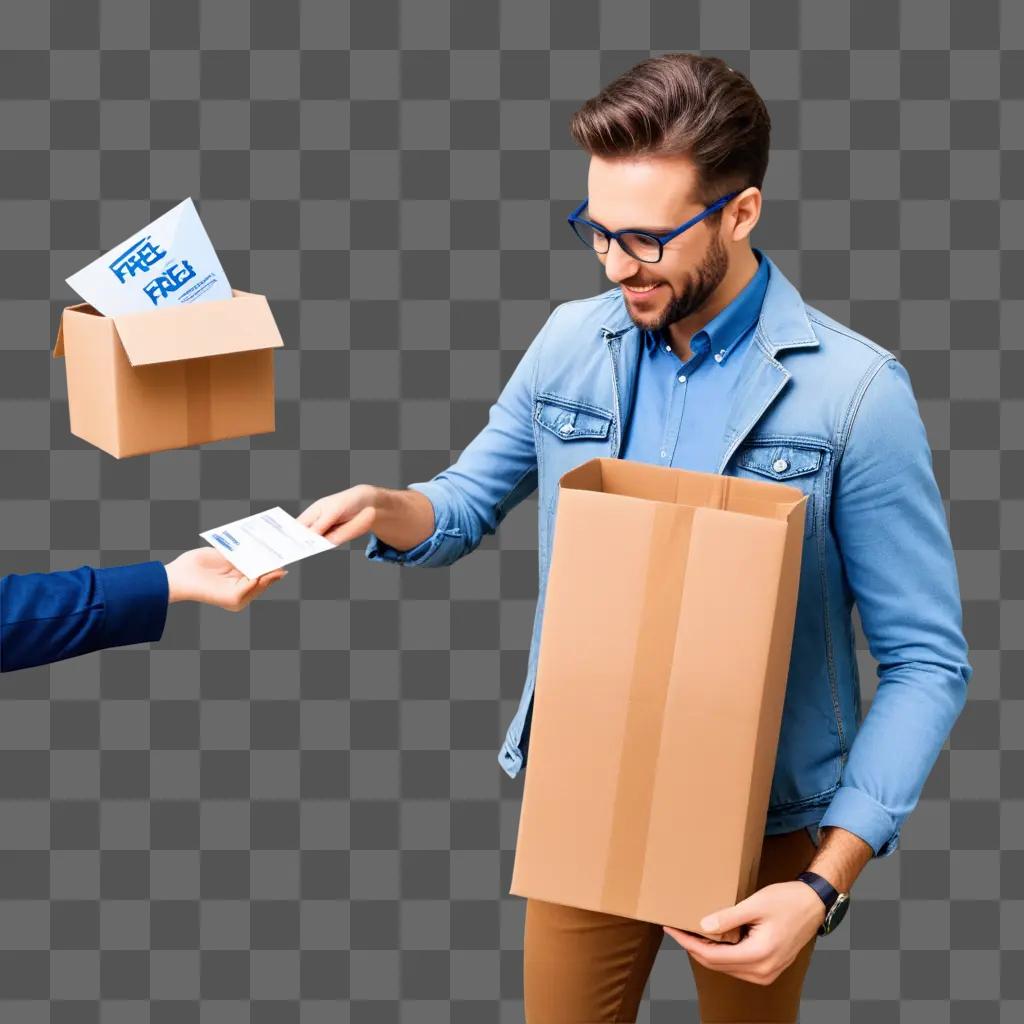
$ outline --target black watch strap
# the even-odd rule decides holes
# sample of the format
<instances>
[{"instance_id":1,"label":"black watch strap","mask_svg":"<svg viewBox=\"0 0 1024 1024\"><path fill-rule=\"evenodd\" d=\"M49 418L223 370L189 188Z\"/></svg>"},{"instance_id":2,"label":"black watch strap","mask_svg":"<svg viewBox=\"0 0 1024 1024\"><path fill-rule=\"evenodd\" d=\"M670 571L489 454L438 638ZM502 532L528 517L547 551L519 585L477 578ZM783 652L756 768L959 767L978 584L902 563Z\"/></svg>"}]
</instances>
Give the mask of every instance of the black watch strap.
<instances>
[{"instance_id":1,"label":"black watch strap","mask_svg":"<svg viewBox=\"0 0 1024 1024\"><path fill-rule=\"evenodd\" d=\"M803 871L797 876L797 880L802 880L812 887L823 901L827 912L835 902L838 897L838 892L827 880L817 873L809 871Z\"/></svg>"},{"instance_id":2,"label":"black watch strap","mask_svg":"<svg viewBox=\"0 0 1024 1024\"><path fill-rule=\"evenodd\" d=\"M797 876L797 880L801 880L810 886L820 897L826 908L825 917L818 931L818 935L826 935L835 929L844 916L849 906L849 894L839 892L823 876L811 871L803 871Z\"/></svg>"}]
</instances>

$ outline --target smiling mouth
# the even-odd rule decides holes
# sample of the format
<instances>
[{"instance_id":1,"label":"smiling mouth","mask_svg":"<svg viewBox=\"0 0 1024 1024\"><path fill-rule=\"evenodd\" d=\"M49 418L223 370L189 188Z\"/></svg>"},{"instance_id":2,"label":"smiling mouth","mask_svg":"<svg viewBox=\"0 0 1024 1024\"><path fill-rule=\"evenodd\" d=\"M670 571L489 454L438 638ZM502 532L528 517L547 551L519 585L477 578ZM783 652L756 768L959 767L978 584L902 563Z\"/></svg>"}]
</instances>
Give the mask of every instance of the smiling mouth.
<instances>
[{"instance_id":1,"label":"smiling mouth","mask_svg":"<svg viewBox=\"0 0 1024 1024\"><path fill-rule=\"evenodd\" d=\"M636 288L624 285L623 287L632 294L639 295L647 294L654 291L656 289L661 286L660 283L641 288Z\"/></svg>"}]
</instances>

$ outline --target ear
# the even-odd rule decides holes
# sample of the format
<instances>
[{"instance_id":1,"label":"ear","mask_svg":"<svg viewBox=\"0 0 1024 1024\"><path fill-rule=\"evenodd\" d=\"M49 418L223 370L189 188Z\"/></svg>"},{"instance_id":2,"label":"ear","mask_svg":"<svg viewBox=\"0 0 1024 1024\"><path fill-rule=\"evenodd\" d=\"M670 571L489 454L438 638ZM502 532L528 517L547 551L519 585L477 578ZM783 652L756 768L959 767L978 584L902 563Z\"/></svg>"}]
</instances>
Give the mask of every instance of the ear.
<instances>
[{"instance_id":1,"label":"ear","mask_svg":"<svg viewBox=\"0 0 1024 1024\"><path fill-rule=\"evenodd\" d=\"M747 239L757 225L760 217L762 202L762 193L756 186L750 186L734 199L733 210L732 241L737 242Z\"/></svg>"}]
</instances>

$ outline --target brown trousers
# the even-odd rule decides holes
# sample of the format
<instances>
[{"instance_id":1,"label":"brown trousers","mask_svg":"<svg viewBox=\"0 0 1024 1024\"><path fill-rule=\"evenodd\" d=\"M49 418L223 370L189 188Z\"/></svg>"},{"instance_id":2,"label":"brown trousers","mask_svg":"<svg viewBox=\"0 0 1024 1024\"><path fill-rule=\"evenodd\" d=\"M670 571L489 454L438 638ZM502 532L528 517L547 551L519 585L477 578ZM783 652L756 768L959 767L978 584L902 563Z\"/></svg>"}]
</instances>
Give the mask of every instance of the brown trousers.
<instances>
[{"instance_id":1,"label":"brown trousers","mask_svg":"<svg viewBox=\"0 0 1024 1024\"><path fill-rule=\"evenodd\" d=\"M524 996L526 1024L604 1024L608 1022L634 1022L655 957L663 941L681 949L661 925L527 898L524 943ZM797 1022L802 986L816 940L814 936L773 983L764 987L703 966L688 956L697 989L701 1024ZM764 837L757 887L794 879L812 860L817 850L807 830L803 829Z\"/></svg>"}]
</instances>

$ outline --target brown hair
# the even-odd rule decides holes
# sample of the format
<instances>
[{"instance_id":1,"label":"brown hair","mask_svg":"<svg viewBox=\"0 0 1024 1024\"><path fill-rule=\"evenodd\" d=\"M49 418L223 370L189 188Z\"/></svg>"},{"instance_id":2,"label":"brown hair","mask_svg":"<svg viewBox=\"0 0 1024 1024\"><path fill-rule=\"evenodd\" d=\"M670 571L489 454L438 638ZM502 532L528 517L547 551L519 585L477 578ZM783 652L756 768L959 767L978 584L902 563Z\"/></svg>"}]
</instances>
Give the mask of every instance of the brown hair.
<instances>
[{"instance_id":1,"label":"brown hair","mask_svg":"<svg viewBox=\"0 0 1024 1024\"><path fill-rule=\"evenodd\" d=\"M749 79L717 57L679 51L645 59L612 81L571 115L569 130L574 141L587 153L605 158L632 156L687 155L698 170L695 200L705 207L727 193L753 186L761 189L769 159L770 118L766 106ZM720 209L706 219L713 222L721 217Z\"/></svg>"}]
</instances>

